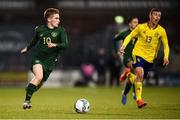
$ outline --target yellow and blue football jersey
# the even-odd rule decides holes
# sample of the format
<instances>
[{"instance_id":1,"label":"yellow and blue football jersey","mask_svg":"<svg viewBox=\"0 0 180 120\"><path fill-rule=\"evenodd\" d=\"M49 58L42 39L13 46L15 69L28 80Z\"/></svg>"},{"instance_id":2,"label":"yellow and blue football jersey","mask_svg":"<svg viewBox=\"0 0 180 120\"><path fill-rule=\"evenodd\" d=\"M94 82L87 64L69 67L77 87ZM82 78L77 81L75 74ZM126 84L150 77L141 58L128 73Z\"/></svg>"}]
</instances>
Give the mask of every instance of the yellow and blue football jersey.
<instances>
[{"instance_id":1,"label":"yellow and blue football jersey","mask_svg":"<svg viewBox=\"0 0 180 120\"><path fill-rule=\"evenodd\" d=\"M164 58L167 58L168 60L169 54L169 48L168 41L165 29L161 26L159 25L155 28L153 29L148 26L148 23L142 23L144 24L140 24L126 37L122 46L126 47L127 45L133 37L137 37L138 39L134 47L133 51L133 55L142 57L144 59L148 62L153 63L153 62L157 55L157 51L158 51L161 41L162 41L164 48Z\"/></svg>"}]
</instances>

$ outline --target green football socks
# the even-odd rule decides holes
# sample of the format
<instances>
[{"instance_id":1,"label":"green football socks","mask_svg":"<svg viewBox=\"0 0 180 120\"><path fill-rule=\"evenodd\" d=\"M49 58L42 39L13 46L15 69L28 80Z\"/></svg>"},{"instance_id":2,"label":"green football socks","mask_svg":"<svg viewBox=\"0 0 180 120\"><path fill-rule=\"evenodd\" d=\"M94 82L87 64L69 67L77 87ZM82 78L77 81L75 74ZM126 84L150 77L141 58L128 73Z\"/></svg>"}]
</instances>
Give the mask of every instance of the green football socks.
<instances>
[{"instance_id":1,"label":"green football socks","mask_svg":"<svg viewBox=\"0 0 180 120\"><path fill-rule=\"evenodd\" d=\"M128 82L127 82L125 87L124 94L125 95L127 95L130 90L132 83Z\"/></svg>"},{"instance_id":2,"label":"green football socks","mask_svg":"<svg viewBox=\"0 0 180 120\"><path fill-rule=\"evenodd\" d=\"M30 83L29 83L26 89L26 98L25 99L26 101L30 101L31 98L33 94L36 90L36 86L34 84Z\"/></svg>"}]
</instances>

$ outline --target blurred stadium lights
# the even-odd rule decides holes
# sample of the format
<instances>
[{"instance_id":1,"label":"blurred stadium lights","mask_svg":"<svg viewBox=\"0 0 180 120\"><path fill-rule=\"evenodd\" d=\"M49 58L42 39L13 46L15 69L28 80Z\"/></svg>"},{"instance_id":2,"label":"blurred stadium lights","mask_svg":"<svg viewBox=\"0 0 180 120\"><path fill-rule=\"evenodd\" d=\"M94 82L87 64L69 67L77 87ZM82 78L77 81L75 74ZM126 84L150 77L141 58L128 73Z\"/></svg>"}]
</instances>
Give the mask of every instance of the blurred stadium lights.
<instances>
[{"instance_id":1,"label":"blurred stadium lights","mask_svg":"<svg viewBox=\"0 0 180 120\"><path fill-rule=\"evenodd\" d=\"M14 10L21 9L25 9L34 8L35 4L34 1L28 0L0 0L0 9L3 10L12 10L16 9Z\"/></svg>"},{"instance_id":2,"label":"blurred stadium lights","mask_svg":"<svg viewBox=\"0 0 180 120\"><path fill-rule=\"evenodd\" d=\"M124 22L124 17L122 16L115 16L115 18L114 18L116 23L119 24L125 23Z\"/></svg>"},{"instance_id":3,"label":"blurred stadium lights","mask_svg":"<svg viewBox=\"0 0 180 120\"><path fill-rule=\"evenodd\" d=\"M60 0L62 1L57 1L57 5L60 7L65 8L108 8L112 9L127 8L144 8L153 7L168 8L173 7L177 4L174 4L174 2L161 0L156 1L138 0L139 1L135 0L128 1L118 0L120 1L116 0L100 0L102 1L95 0L97 1L93 0Z\"/></svg>"}]
</instances>

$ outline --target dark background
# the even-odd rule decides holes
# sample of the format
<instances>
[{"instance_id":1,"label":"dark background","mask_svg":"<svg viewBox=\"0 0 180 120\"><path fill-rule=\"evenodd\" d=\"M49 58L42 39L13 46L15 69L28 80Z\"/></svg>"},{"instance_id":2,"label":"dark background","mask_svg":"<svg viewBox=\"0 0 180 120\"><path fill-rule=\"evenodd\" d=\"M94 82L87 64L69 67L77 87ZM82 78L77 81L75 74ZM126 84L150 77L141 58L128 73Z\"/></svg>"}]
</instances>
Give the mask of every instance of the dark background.
<instances>
[{"instance_id":1,"label":"dark background","mask_svg":"<svg viewBox=\"0 0 180 120\"><path fill-rule=\"evenodd\" d=\"M179 55L180 50L179 29L180 25L179 4L179 0L111 0L0 0L0 72L9 71L28 71L29 69L31 53L23 56L19 53L22 48L26 46L29 41L31 40L35 26L39 25L44 24L43 13L44 10L49 7L55 7L61 10L61 26L65 27L68 34L69 43L69 47L65 52L57 65L56 69L70 69L79 68L81 64L88 61L93 63L97 57L97 52L100 48L104 48L108 59L111 55L112 51L112 40L115 34L122 30L126 24L126 22L120 25L116 24L114 20L114 16L121 15L126 20L128 16L138 16L141 23L148 21L148 14L151 8L155 7L160 9L162 13L160 24L166 29L169 41L170 49L170 64L167 68L163 69L160 61L157 63L159 67L160 73L164 76L174 76L174 74L178 76L178 73L180 73L180 53ZM163 50L161 50L158 59L162 60L162 56Z\"/></svg>"}]
</instances>

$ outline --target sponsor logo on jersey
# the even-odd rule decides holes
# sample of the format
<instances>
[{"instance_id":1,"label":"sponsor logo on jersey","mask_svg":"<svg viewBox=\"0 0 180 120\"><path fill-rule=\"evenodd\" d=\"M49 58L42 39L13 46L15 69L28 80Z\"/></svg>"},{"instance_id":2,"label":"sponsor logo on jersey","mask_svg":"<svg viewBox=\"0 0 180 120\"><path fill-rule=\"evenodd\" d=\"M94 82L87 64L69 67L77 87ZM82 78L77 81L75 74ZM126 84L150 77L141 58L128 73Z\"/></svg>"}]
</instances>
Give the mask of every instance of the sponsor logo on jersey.
<instances>
[{"instance_id":1,"label":"sponsor logo on jersey","mask_svg":"<svg viewBox=\"0 0 180 120\"><path fill-rule=\"evenodd\" d=\"M53 32L51 33L52 37L56 37L57 36L57 32Z\"/></svg>"},{"instance_id":2,"label":"sponsor logo on jersey","mask_svg":"<svg viewBox=\"0 0 180 120\"><path fill-rule=\"evenodd\" d=\"M40 34L40 37L43 37L43 34Z\"/></svg>"}]
</instances>

